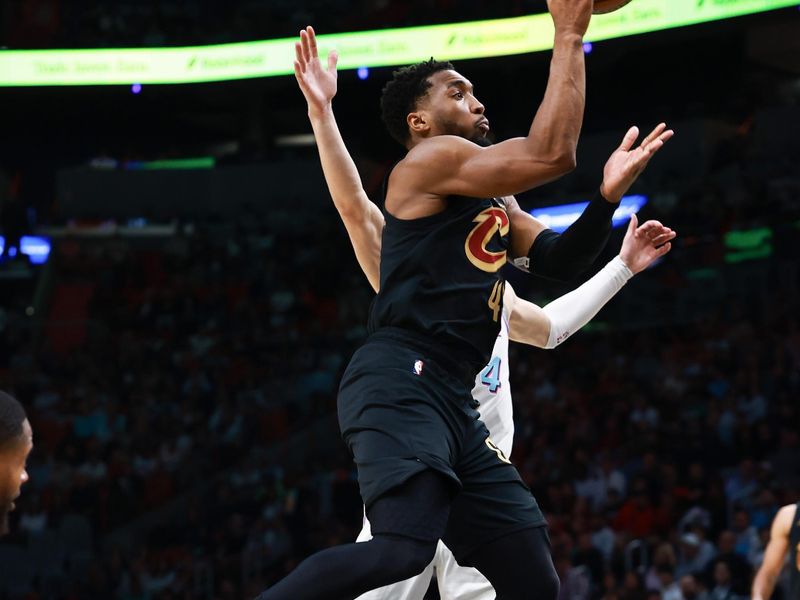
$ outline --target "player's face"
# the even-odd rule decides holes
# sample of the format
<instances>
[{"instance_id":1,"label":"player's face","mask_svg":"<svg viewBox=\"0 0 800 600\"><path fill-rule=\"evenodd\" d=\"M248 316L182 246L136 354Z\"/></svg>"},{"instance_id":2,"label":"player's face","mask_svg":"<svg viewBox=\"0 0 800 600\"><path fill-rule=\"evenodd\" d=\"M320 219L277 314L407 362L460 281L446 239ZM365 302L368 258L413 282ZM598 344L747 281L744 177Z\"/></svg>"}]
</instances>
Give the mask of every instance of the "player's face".
<instances>
[{"instance_id":1,"label":"player's face","mask_svg":"<svg viewBox=\"0 0 800 600\"><path fill-rule=\"evenodd\" d=\"M456 135L470 140L482 146L490 145L489 135L490 129L488 119L484 116L485 109L474 94L473 85L463 76L452 70L442 70L428 78L432 85L420 107L426 111L430 119L431 135Z\"/></svg>"},{"instance_id":2,"label":"player's face","mask_svg":"<svg viewBox=\"0 0 800 600\"><path fill-rule=\"evenodd\" d=\"M8 514L15 509L14 501L19 497L22 485L28 481L28 475L26 469L26 461L33 447L31 426L26 419L23 424L23 433L17 442L10 444L4 451L0 452L0 536L8 533Z\"/></svg>"}]
</instances>

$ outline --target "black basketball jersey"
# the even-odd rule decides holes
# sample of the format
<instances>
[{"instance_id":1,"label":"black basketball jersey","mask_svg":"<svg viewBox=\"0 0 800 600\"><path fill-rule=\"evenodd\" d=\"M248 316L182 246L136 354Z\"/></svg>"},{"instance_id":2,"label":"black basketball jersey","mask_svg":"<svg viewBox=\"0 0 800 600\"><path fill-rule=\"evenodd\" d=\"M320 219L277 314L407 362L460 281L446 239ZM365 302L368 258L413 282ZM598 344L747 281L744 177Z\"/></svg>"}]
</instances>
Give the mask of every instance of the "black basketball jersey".
<instances>
[{"instance_id":1,"label":"black basketball jersey","mask_svg":"<svg viewBox=\"0 0 800 600\"><path fill-rule=\"evenodd\" d=\"M380 291L373 302L369 326L371 331L391 328L409 334L422 341L434 357L445 359L458 377L469 380L488 362L500 325L502 310L504 282L498 271L505 264L508 245L509 219L502 203L493 199L479 199L453 196L447 199L445 210L434 215L412 220L396 219L384 209L385 225L383 232L380 271Z\"/></svg>"},{"instance_id":2,"label":"black basketball jersey","mask_svg":"<svg viewBox=\"0 0 800 600\"><path fill-rule=\"evenodd\" d=\"M789 534L790 565L789 598L796 599L800 598L800 502L797 502Z\"/></svg>"}]
</instances>

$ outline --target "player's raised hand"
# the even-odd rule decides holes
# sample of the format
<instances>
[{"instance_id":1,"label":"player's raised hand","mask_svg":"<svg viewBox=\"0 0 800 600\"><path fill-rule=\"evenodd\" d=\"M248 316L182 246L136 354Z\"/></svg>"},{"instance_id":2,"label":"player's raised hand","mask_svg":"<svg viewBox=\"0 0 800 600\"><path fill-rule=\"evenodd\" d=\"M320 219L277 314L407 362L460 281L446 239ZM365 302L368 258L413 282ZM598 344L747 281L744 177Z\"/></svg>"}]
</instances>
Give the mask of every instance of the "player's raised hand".
<instances>
[{"instance_id":1,"label":"player's raised hand","mask_svg":"<svg viewBox=\"0 0 800 600\"><path fill-rule=\"evenodd\" d=\"M676 232L657 221L651 219L639 227L637 215L632 214L620 252L620 257L634 274L638 273L650 266L656 259L668 253L671 249L671 240L676 237Z\"/></svg>"},{"instance_id":2,"label":"player's raised hand","mask_svg":"<svg viewBox=\"0 0 800 600\"><path fill-rule=\"evenodd\" d=\"M319 58L316 36L313 27L309 26L300 32L300 41L295 43L295 49L296 57L294 63L295 76L308 104L309 114L318 113L326 109L331 103L337 91L337 68L338 54L334 51L329 52L326 69L322 65Z\"/></svg>"},{"instance_id":3,"label":"player's raised hand","mask_svg":"<svg viewBox=\"0 0 800 600\"><path fill-rule=\"evenodd\" d=\"M610 202L619 202L644 169L652 157L674 134L673 130L667 130L665 124L661 123L646 137L638 147L632 148L639 135L639 129L635 126L630 128L624 137L621 146L614 151L604 167L603 180L600 190L603 196Z\"/></svg>"},{"instance_id":4,"label":"player's raised hand","mask_svg":"<svg viewBox=\"0 0 800 600\"><path fill-rule=\"evenodd\" d=\"M591 19L593 4L593 0L547 0L548 9L553 20L556 34L563 33L572 33L577 34L583 37L587 30Z\"/></svg>"}]
</instances>

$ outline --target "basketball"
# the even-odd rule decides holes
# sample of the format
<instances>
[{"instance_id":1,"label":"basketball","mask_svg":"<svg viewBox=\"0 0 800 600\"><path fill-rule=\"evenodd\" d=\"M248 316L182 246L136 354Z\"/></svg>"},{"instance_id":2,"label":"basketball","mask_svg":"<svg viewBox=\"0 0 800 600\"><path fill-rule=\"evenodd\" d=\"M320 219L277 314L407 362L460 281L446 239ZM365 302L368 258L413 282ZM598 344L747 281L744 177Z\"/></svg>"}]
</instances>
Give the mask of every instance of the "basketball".
<instances>
[{"instance_id":1,"label":"basketball","mask_svg":"<svg viewBox=\"0 0 800 600\"><path fill-rule=\"evenodd\" d=\"M594 0L593 14L603 14L612 12L628 4L632 0Z\"/></svg>"}]
</instances>

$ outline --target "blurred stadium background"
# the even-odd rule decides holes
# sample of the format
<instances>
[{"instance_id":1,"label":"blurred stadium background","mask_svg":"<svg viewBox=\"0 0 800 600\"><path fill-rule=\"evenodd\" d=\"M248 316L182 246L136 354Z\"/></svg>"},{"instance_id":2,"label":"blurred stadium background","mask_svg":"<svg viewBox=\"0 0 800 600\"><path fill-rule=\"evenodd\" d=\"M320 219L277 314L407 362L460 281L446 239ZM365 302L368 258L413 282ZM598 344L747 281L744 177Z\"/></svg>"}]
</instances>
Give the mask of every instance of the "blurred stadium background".
<instances>
[{"instance_id":1,"label":"blurred stadium background","mask_svg":"<svg viewBox=\"0 0 800 600\"><path fill-rule=\"evenodd\" d=\"M200 84L1 87L0 200L4 246L0 275L0 388L14 393L30 411L36 444L10 536L0 541L0 598L35 600L122 599L239 599L252 596L315 549L352 540L360 527L361 505L352 464L337 433L334 396L341 370L363 337L370 294L324 186L301 95L289 75ZM524 207L540 209L588 199L599 183L605 159L631 123L647 130L663 119L678 132L632 190L643 203L640 216L660 219L680 232L674 250L662 263L638 277L576 338L552 353L516 347L511 358L516 420L513 458L547 514L564 600L716 598L728 578L735 597L747 598L777 507L800 499L800 342L798 286L800 215L800 14L796 6L692 26L587 44L588 101L576 172L520 198ZM308 22L324 33L501 18L544 12L544 1L361 0L211 1L5 0L0 8L0 44L9 50L189 46L291 37ZM457 62L474 84L499 139L525 131L545 88L549 52ZM378 121L378 96L391 67L342 71L335 109L370 196L377 200L382 176L399 152ZM508 273L519 293L543 303L569 288ZM612 256L622 237L618 229L603 259ZM704 0L707 5L733 5L739 0Z\"/></svg>"}]
</instances>

